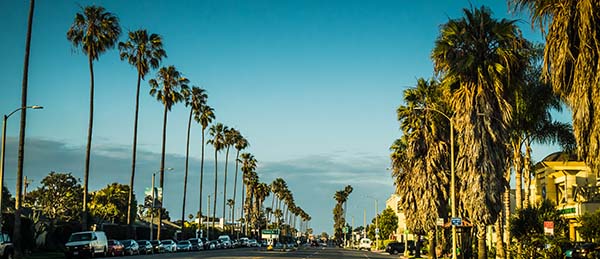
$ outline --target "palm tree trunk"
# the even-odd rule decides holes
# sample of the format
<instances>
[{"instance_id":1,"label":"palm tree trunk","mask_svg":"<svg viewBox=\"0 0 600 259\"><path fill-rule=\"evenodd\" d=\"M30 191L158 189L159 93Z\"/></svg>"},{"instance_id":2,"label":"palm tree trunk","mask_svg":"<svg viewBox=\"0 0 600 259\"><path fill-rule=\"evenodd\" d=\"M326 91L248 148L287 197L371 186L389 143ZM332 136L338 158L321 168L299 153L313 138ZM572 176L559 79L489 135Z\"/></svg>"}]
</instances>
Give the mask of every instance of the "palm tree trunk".
<instances>
[{"instance_id":1,"label":"palm tree trunk","mask_svg":"<svg viewBox=\"0 0 600 259\"><path fill-rule=\"evenodd\" d=\"M131 228L131 220L133 193L135 176L136 162L137 138L138 119L139 107L140 86L141 80L141 75L138 70L138 75L135 106L134 123L133 141L132 150L132 166L129 186L130 186L128 197L127 223Z\"/></svg>"},{"instance_id":2,"label":"palm tree trunk","mask_svg":"<svg viewBox=\"0 0 600 259\"><path fill-rule=\"evenodd\" d=\"M503 240L503 228L502 224L503 220L503 215L502 210L501 210L495 224L496 247L496 258L498 259L502 259L506 258L505 255L505 248Z\"/></svg>"},{"instance_id":3,"label":"palm tree trunk","mask_svg":"<svg viewBox=\"0 0 600 259\"><path fill-rule=\"evenodd\" d=\"M214 190L213 209L213 213L212 228L214 233L215 225L216 211L216 207L217 201L216 203L217 197L217 193L218 189L217 184L218 175L218 171L217 167L218 167L217 159L217 154L218 150L215 148L215 171Z\"/></svg>"},{"instance_id":4,"label":"palm tree trunk","mask_svg":"<svg viewBox=\"0 0 600 259\"><path fill-rule=\"evenodd\" d=\"M162 191L162 195L159 196L160 203L160 207L158 211L158 218L159 222L157 228L157 239L160 240L161 234L162 210L164 206L163 200L164 200L164 180L165 158L166 136L167 117L168 111L166 104L164 108L163 122L162 145L161 159L160 168L160 178L159 185Z\"/></svg>"},{"instance_id":5,"label":"palm tree trunk","mask_svg":"<svg viewBox=\"0 0 600 259\"><path fill-rule=\"evenodd\" d=\"M226 206L227 182L227 174L228 162L229 148L230 150L229 144L226 149L226 158L224 170L224 180L223 199L223 211L224 223L225 225L227 221L226 212Z\"/></svg>"},{"instance_id":6,"label":"palm tree trunk","mask_svg":"<svg viewBox=\"0 0 600 259\"><path fill-rule=\"evenodd\" d=\"M203 190L203 178L204 160L205 140L205 127L203 127L202 130L202 135L201 156L201 165L199 189L199 214L199 219L203 218L202 217L202 212ZM198 225L198 230L201 230L201 226L200 221ZM208 220L208 216L207 214L207 218ZM206 223L207 225L208 227L208 223Z\"/></svg>"},{"instance_id":7,"label":"palm tree trunk","mask_svg":"<svg viewBox=\"0 0 600 259\"><path fill-rule=\"evenodd\" d=\"M478 225L477 226L477 237L478 247L477 245L478 253L478 259L487 259L486 235L486 227L484 224L480 224Z\"/></svg>"},{"instance_id":8,"label":"palm tree trunk","mask_svg":"<svg viewBox=\"0 0 600 259\"><path fill-rule=\"evenodd\" d=\"M505 255L506 258L511 258L510 255L511 240L510 229L510 218L511 214L510 207L510 188L506 188L504 192L503 199L504 197L504 222L505 220L504 229L504 243L506 244ZM510 182L511 168L507 167L505 175L506 182Z\"/></svg>"},{"instance_id":9,"label":"palm tree trunk","mask_svg":"<svg viewBox=\"0 0 600 259\"><path fill-rule=\"evenodd\" d=\"M515 189L516 187L515 193L516 209L522 208L522 168L521 163L522 165L522 159L520 145L521 140L519 139L512 142L513 154L513 166L515 173Z\"/></svg>"},{"instance_id":10,"label":"palm tree trunk","mask_svg":"<svg viewBox=\"0 0 600 259\"><path fill-rule=\"evenodd\" d=\"M531 178L531 143L529 138L527 138L525 142L526 151L525 154L523 170L524 175L524 182L525 186L524 191L523 203L524 208L528 208L529 206L529 201Z\"/></svg>"},{"instance_id":11,"label":"palm tree trunk","mask_svg":"<svg viewBox=\"0 0 600 259\"><path fill-rule=\"evenodd\" d=\"M245 235L247 235L245 230L247 226L247 222L245 219L245 208L246 210L245 201L245 185L243 180L242 182L242 188L241 192L242 196L241 199L242 206L241 213L241 219L244 219L242 224L243 224L241 231L243 231ZM243 175L242 178L244 178Z\"/></svg>"},{"instance_id":12,"label":"palm tree trunk","mask_svg":"<svg viewBox=\"0 0 600 259\"><path fill-rule=\"evenodd\" d=\"M20 197L22 185L23 175L24 151L24 146L26 123L26 111L24 108L21 113L19 136L18 158L17 169L16 203L15 201L16 206L13 236L15 240L15 254L16 258L23 258L22 250L23 252L21 230L21 197ZM21 100L21 107L27 107L28 77L28 72L30 51L30 47L32 27L35 1L31 0L28 19L28 27L27 31L24 61ZM1 185L0 189L4 187Z\"/></svg>"},{"instance_id":13,"label":"palm tree trunk","mask_svg":"<svg viewBox=\"0 0 600 259\"><path fill-rule=\"evenodd\" d=\"M181 227L183 231L184 225L186 200L187 188L188 169L189 163L189 153L190 135L192 116L192 109L190 109L187 132L186 150L185 169L184 180L183 199L182 206Z\"/></svg>"},{"instance_id":14,"label":"palm tree trunk","mask_svg":"<svg viewBox=\"0 0 600 259\"><path fill-rule=\"evenodd\" d=\"M236 165L234 181L233 200L234 201L232 209L232 220L235 224L235 210L237 198L236 196L238 172L238 164L239 154L240 150L238 149L236 153L236 158L235 165ZM234 229L234 228L233 227L231 232L233 235Z\"/></svg>"},{"instance_id":15,"label":"palm tree trunk","mask_svg":"<svg viewBox=\"0 0 600 259\"><path fill-rule=\"evenodd\" d=\"M276 196L274 192L272 195L273 195L272 198L272 205L271 207L272 211L269 215L269 216L268 220L271 221L271 217L275 209L274 207L275 197Z\"/></svg>"},{"instance_id":16,"label":"palm tree trunk","mask_svg":"<svg viewBox=\"0 0 600 259\"><path fill-rule=\"evenodd\" d=\"M92 138L93 122L94 100L94 81L93 64L93 60L91 56L88 56L89 67L90 71L90 99L89 112L88 133L87 140L85 161L84 174L84 182L83 199L82 222L82 230L87 230L87 206L88 192L89 172L90 162L91 146ZM16 192L20 193L20 189Z\"/></svg>"}]
</instances>

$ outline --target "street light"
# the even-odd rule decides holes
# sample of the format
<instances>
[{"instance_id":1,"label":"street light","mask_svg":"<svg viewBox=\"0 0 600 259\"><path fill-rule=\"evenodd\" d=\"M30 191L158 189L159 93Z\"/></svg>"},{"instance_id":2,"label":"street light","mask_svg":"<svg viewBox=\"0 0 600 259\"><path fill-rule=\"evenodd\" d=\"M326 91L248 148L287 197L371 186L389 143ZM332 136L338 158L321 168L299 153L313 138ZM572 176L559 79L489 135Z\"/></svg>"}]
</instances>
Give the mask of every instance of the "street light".
<instances>
[{"instance_id":1,"label":"street light","mask_svg":"<svg viewBox=\"0 0 600 259\"><path fill-rule=\"evenodd\" d=\"M43 109L43 106L34 105L32 106L21 107L16 109L7 115L3 116L2 139L1 149L0 162L0 229L2 228L2 224L3 224L1 215L2 201L3 197L2 192L3 194L2 189L4 185L4 177L5 155L6 133L6 126L8 118L12 115L18 111L20 111L26 109Z\"/></svg>"},{"instance_id":2,"label":"street light","mask_svg":"<svg viewBox=\"0 0 600 259\"><path fill-rule=\"evenodd\" d=\"M365 197L373 199L375 202L375 219L376 229L375 233L376 241L376 250L378 247L379 232L378 217L378 201L376 198L369 196L365 196ZM366 216L366 211L365 214Z\"/></svg>"},{"instance_id":3,"label":"street light","mask_svg":"<svg viewBox=\"0 0 600 259\"><path fill-rule=\"evenodd\" d=\"M414 110L428 110L436 112L441 115L445 117L449 121L450 125L450 141L451 155L450 154L451 169L451 219L456 217L455 190L455 176L454 153L454 132L453 119L449 116L442 112L434 108L424 107L415 107ZM457 253L456 249L457 245L457 235L456 226L453 224L451 224L452 232L452 259L457 259Z\"/></svg>"},{"instance_id":4,"label":"street light","mask_svg":"<svg viewBox=\"0 0 600 259\"><path fill-rule=\"evenodd\" d=\"M158 173L161 171L157 171L152 173L152 182L151 180L152 186L151 195L152 199L152 203L150 211L151 216L150 223L150 241L154 240L153 239L153 232L154 220L153 213L154 215L155 199L155 177L156 173ZM167 168L164 170L168 171L172 171L174 169L172 168ZM159 224L161 224L161 219L159 219ZM163 207L161 203L161 208Z\"/></svg>"}]
</instances>

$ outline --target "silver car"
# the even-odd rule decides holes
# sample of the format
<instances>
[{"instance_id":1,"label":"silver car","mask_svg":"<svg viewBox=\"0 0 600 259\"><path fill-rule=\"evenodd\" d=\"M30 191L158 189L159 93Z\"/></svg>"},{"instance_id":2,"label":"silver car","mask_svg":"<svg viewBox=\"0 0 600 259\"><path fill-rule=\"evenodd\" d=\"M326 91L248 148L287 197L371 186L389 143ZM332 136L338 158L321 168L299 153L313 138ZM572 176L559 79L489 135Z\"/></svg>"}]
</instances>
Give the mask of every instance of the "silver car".
<instances>
[{"instance_id":1,"label":"silver car","mask_svg":"<svg viewBox=\"0 0 600 259\"><path fill-rule=\"evenodd\" d=\"M170 239L166 239L168 240L161 240L161 244L163 245L165 253L166 252L177 252L177 246L176 242Z\"/></svg>"}]
</instances>

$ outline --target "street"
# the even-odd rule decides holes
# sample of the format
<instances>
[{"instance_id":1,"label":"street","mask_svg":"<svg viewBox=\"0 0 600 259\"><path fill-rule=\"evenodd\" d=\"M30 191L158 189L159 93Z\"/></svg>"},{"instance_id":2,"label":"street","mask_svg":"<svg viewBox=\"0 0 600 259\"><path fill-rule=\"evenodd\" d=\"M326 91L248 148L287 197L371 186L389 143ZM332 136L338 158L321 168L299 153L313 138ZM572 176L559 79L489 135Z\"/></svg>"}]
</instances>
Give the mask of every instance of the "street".
<instances>
[{"instance_id":1,"label":"street","mask_svg":"<svg viewBox=\"0 0 600 259\"><path fill-rule=\"evenodd\" d=\"M302 247L295 251L284 252L280 251L267 251L263 249L243 248L235 249L212 250L195 252L173 253L168 253L157 255L144 255L131 257L143 259L150 258L154 259L171 258L183 259L202 258L211 258L228 259L245 258L254 259L271 258L275 259L282 258L331 259L345 259L360 258L364 259L387 258L397 258L397 256L391 256L387 254L382 254L366 251L361 251L327 247L325 248L308 248Z\"/></svg>"}]
</instances>

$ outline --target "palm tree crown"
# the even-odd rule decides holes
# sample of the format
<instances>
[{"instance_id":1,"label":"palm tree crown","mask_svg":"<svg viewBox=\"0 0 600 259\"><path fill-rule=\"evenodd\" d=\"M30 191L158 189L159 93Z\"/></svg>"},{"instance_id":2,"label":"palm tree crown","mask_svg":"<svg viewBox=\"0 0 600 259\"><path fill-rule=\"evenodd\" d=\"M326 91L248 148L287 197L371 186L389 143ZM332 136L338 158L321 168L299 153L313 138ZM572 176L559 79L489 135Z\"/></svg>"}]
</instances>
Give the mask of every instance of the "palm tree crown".
<instances>
[{"instance_id":1,"label":"palm tree crown","mask_svg":"<svg viewBox=\"0 0 600 259\"><path fill-rule=\"evenodd\" d=\"M189 81L187 78L183 77L179 71L175 67L171 65L172 66L164 67L160 68L157 74L156 79L151 79L149 83L151 87L150 94L155 97L159 101L170 111L173 105L184 100L184 95L182 91L183 90L187 89Z\"/></svg>"},{"instance_id":2,"label":"palm tree crown","mask_svg":"<svg viewBox=\"0 0 600 259\"><path fill-rule=\"evenodd\" d=\"M136 68L141 78L144 79L151 68L155 69L158 68L162 59L167 57L166 52L163 48L163 42L161 36L157 34L148 34L146 30L138 30L128 33L128 38L126 42L120 42L118 45L121 60L125 60L130 64Z\"/></svg>"},{"instance_id":3,"label":"palm tree crown","mask_svg":"<svg viewBox=\"0 0 600 259\"><path fill-rule=\"evenodd\" d=\"M83 9L83 13L77 13L73 23L67 33L67 39L72 42L75 47L81 47L83 53L93 60L97 60L100 54L110 49L115 45L117 40L120 35L121 31L117 17L100 6L88 6Z\"/></svg>"}]
</instances>

